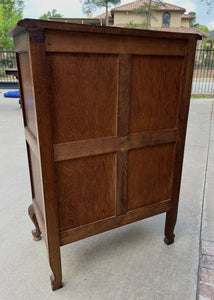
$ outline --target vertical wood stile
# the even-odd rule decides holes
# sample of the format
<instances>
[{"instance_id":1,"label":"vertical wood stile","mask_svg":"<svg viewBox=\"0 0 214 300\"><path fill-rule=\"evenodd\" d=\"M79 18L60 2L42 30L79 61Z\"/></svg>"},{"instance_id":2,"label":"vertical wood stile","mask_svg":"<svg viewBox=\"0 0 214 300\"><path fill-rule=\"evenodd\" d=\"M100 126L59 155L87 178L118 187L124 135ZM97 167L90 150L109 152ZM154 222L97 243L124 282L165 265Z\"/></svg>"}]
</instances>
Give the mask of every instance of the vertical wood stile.
<instances>
[{"instance_id":1,"label":"vertical wood stile","mask_svg":"<svg viewBox=\"0 0 214 300\"><path fill-rule=\"evenodd\" d=\"M29 37L30 41L29 45L30 61L34 91L35 105L37 117L37 125L39 148L40 165L42 177L43 194L44 204L44 214L47 233L47 246L50 266L53 273L51 276L52 289L55 290L62 286L61 280L62 280L61 262L60 251L59 235L58 212L55 181L54 164L53 141L52 124L50 108L51 100L48 91L48 84L47 71L45 47L45 39L44 30L36 28L29 28Z\"/></svg>"},{"instance_id":2,"label":"vertical wood stile","mask_svg":"<svg viewBox=\"0 0 214 300\"><path fill-rule=\"evenodd\" d=\"M121 136L127 136L129 133L129 118L130 102L130 98L131 66L131 62L132 58L131 55L119 55L119 79L118 102L118 128L117 133L118 137ZM116 215L124 214L127 210L128 185L128 151L119 151L117 154L117 186L116 209Z\"/></svg>"},{"instance_id":3,"label":"vertical wood stile","mask_svg":"<svg viewBox=\"0 0 214 300\"><path fill-rule=\"evenodd\" d=\"M169 212L167 212L165 228L165 241L168 245L174 242L174 228L176 223L178 207L180 188L182 170L186 131L188 116L190 100L193 71L194 66L195 52L197 40L193 39L187 40L187 42L184 60L183 65L182 76L182 80L180 88L179 98L179 110L177 118L177 126L178 132L175 153L173 179L171 208Z\"/></svg>"}]
</instances>

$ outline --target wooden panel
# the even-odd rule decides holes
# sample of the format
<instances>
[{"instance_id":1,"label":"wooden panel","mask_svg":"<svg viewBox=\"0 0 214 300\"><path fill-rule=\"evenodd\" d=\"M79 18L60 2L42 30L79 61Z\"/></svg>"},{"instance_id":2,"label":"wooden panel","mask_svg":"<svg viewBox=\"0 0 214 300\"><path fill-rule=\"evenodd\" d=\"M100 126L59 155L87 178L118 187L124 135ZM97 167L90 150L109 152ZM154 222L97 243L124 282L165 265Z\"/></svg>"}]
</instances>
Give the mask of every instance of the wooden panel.
<instances>
[{"instance_id":1,"label":"wooden panel","mask_svg":"<svg viewBox=\"0 0 214 300\"><path fill-rule=\"evenodd\" d=\"M39 159L39 156L38 145L37 141L28 128L29 127L25 127L25 136L26 140L28 143L30 147L37 159Z\"/></svg>"},{"instance_id":2,"label":"wooden panel","mask_svg":"<svg viewBox=\"0 0 214 300\"><path fill-rule=\"evenodd\" d=\"M39 160L38 160L33 152L30 147L28 147L29 151L29 157L30 161L29 162L31 169L32 172L31 177L32 175L31 183L33 186L33 193L34 201L36 202L42 216L44 219L44 213L43 196L41 180L41 175L39 163Z\"/></svg>"},{"instance_id":3,"label":"wooden panel","mask_svg":"<svg viewBox=\"0 0 214 300\"><path fill-rule=\"evenodd\" d=\"M124 213L127 211L127 207L128 187L128 151L117 152L117 193L116 210L116 214L119 215Z\"/></svg>"},{"instance_id":4,"label":"wooden panel","mask_svg":"<svg viewBox=\"0 0 214 300\"><path fill-rule=\"evenodd\" d=\"M157 204L152 205L132 211L126 213L119 216L114 217L104 220L98 221L92 224L81 226L77 228L72 229L60 232L60 242L61 246L65 245L72 242L103 232L115 228L134 222L165 212L170 211L171 201L167 200Z\"/></svg>"},{"instance_id":5,"label":"wooden panel","mask_svg":"<svg viewBox=\"0 0 214 300\"><path fill-rule=\"evenodd\" d=\"M118 102L118 130L117 135L119 136L123 136L128 135L129 131L129 116L130 96L130 92L131 70L131 63L132 63L130 55L120 55L119 58L119 81Z\"/></svg>"},{"instance_id":6,"label":"wooden panel","mask_svg":"<svg viewBox=\"0 0 214 300\"><path fill-rule=\"evenodd\" d=\"M111 35L124 36L147 37L151 38L166 39L171 39L172 42L174 42L174 39L191 40L200 40L203 38L198 34L193 34L177 32L165 32L161 31L147 30L135 29L135 30L128 28L115 27L107 26L95 26L75 24L63 22L47 21L43 20L27 19L23 19L18 22L16 26L11 29L7 36L12 37L17 35L26 28L29 30L41 29L47 32L49 29L59 31L57 32L67 31L79 32L80 34L88 32L97 34L100 33L106 36L107 34Z\"/></svg>"},{"instance_id":7,"label":"wooden panel","mask_svg":"<svg viewBox=\"0 0 214 300\"><path fill-rule=\"evenodd\" d=\"M183 58L178 57L134 56L132 59L132 73L130 119L130 132L132 133L165 129L170 128L176 128L176 121L178 113L179 91Z\"/></svg>"},{"instance_id":8,"label":"wooden panel","mask_svg":"<svg viewBox=\"0 0 214 300\"><path fill-rule=\"evenodd\" d=\"M20 52L28 51L29 43L29 35L27 31L23 31L21 34L17 35L14 39L14 44L15 50L17 53Z\"/></svg>"},{"instance_id":9,"label":"wooden panel","mask_svg":"<svg viewBox=\"0 0 214 300\"><path fill-rule=\"evenodd\" d=\"M176 129L168 129L170 130L165 130L153 132L140 133L122 137L112 137L99 139L87 140L75 142L56 144L54 146L54 155L55 161L59 161L89 156L102 154L114 152L119 151L123 151L145 147L158 145L168 143L173 143L176 141L177 131Z\"/></svg>"},{"instance_id":10,"label":"wooden panel","mask_svg":"<svg viewBox=\"0 0 214 300\"><path fill-rule=\"evenodd\" d=\"M58 200L60 231L86 224L115 215L115 196L116 190L115 186L116 176L116 159L115 154L105 155L78 159L64 162L56 163L56 168Z\"/></svg>"},{"instance_id":11,"label":"wooden panel","mask_svg":"<svg viewBox=\"0 0 214 300\"><path fill-rule=\"evenodd\" d=\"M172 198L172 204L171 211L167 213L165 229L165 234L168 239L174 239L173 231L176 223L177 217L178 206L181 180L183 161L186 131L188 116L191 93L191 89L193 72L195 55L196 45L196 41L188 41L186 47L186 51L185 60L183 66L181 84L180 82L179 101L180 99L179 108L179 112L176 121L176 126L178 129L178 137L176 145L175 154L174 166L173 181L173 186L171 200Z\"/></svg>"},{"instance_id":12,"label":"wooden panel","mask_svg":"<svg viewBox=\"0 0 214 300\"><path fill-rule=\"evenodd\" d=\"M69 32L58 30L53 31L48 29L46 32L46 51L55 52L99 53L114 54L128 54L151 55L165 55L182 56L184 55L186 40L174 40L172 44L171 39L152 38L150 37L138 37L110 35L105 34L105 35L97 33L95 34L91 33L87 33Z\"/></svg>"},{"instance_id":13,"label":"wooden panel","mask_svg":"<svg viewBox=\"0 0 214 300\"><path fill-rule=\"evenodd\" d=\"M172 174L174 147L174 145L163 145L158 147L152 147L135 150L129 152L129 164L128 187L128 210L131 210L149 205L160 202L165 200L170 199L171 195L172 183Z\"/></svg>"},{"instance_id":14,"label":"wooden panel","mask_svg":"<svg viewBox=\"0 0 214 300\"><path fill-rule=\"evenodd\" d=\"M29 57L28 53L22 53L18 55L20 68L19 72L21 76L22 82L23 83L21 86L23 98L24 111L25 115L24 118L27 126L35 137L37 138L36 121L35 103L34 98L33 87L31 74Z\"/></svg>"},{"instance_id":15,"label":"wooden panel","mask_svg":"<svg viewBox=\"0 0 214 300\"><path fill-rule=\"evenodd\" d=\"M119 55L119 79L118 102L118 128L117 133L118 137L128 136L125 139L125 141L128 141L129 137L128 138L129 128L129 118L130 96L130 92L131 70L131 55ZM116 214L119 215L125 213L127 209L127 198L128 176L128 151L119 151L117 154L117 187L116 210ZM122 138L120 142L124 142Z\"/></svg>"},{"instance_id":16,"label":"wooden panel","mask_svg":"<svg viewBox=\"0 0 214 300\"><path fill-rule=\"evenodd\" d=\"M59 234L58 213L55 178L53 143L53 124L51 112L51 104L52 100L49 92L48 77L46 59L46 55L44 45L45 36L44 35L44 31L33 29L29 33L29 38L30 42L29 51L31 66L31 72L33 80L33 85L35 98L37 121L40 163L44 202L44 217L47 230L47 235L46 244L48 251L49 263L52 270L51 281L53 290L60 288L62 285L62 277L60 251Z\"/></svg>"},{"instance_id":17,"label":"wooden panel","mask_svg":"<svg viewBox=\"0 0 214 300\"><path fill-rule=\"evenodd\" d=\"M53 102L54 136L54 143L59 143L110 136L116 136L117 132L116 116L117 112L117 91L118 69L118 57L113 55L106 55L56 54L55 53L47 55L48 67L48 73L50 84L50 94Z\"/></svg>"}]
</instances>

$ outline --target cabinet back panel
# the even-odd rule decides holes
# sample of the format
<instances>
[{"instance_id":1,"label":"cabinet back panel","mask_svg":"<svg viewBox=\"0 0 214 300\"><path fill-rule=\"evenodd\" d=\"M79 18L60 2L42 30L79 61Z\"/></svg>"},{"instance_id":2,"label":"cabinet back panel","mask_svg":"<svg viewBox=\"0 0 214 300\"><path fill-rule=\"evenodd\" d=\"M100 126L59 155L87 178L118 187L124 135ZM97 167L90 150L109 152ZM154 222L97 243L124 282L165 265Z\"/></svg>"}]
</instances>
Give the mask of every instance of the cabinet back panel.
<instances>
[{"instance_id":1,"label":"cabinet back panel","mask_svg":"<svg viewBox=\"0 0 214 300\"><path fill-rule=\"evenodd\" d=\"M177 119L179 102L179 90L181 78L183 59L182 57L147 56L132 56L132 74L131 89L130 112L130 132L133 133L158 130L164 129L175 128Z\"/></svg>"},{"instance_id":2,"label":"cabinet back panel","mask_svg":"<svg viewBox=\"0 0 214 300\"><path fill-rule=\"evenodd\" d=\"M116 176L116 156L113 152L112 154L102 155L65 161L56 163L56 174L57 190L59 213L59 223L60 231L76 227L110 217L115 215Z\"/></svg>"},{"instance_id":3,"label":"cabinet back panel","mask_svg":"<svg viewBox=\"0 0 214 300\"><path fill-rule=\"evenodd\" d=\"M118 55L75 54L66 53L47 53L48 73L53 108L54 132L54 143L60 143L111 136L115 136L117 132L117 101L118 79Z\"/></svg>"},{"instance_id":4,"label":"cabinet back panel","mask_svg":"<svg viewBox=\"0 0 214 300\"><path fill-rule=\"evenodd\" d=\"M165 145L145 148L129 151L129 159L128 168L129 172L128 177L128 210L132 210L138 208L157 203L167 200L171 198L172 180L173 163L174 145L172 144Z\"/></svg>"}]
</instances>

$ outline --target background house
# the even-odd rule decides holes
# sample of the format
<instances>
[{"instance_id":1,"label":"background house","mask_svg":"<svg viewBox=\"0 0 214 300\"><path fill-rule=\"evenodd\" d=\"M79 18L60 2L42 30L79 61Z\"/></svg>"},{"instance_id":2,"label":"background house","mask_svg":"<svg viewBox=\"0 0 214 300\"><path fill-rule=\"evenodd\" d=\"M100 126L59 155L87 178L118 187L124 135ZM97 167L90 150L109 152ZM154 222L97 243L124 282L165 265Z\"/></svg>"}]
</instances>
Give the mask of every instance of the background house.
<instances>
[{"instance_id":1,"label":"background house","mask_svg":"<svg viewBox=\"0 0 214 300\"><path fill-rule=\"evenodd\" d=\"M153 13L151 18L150 29L153 30L190 33L197 33L204 37L209 37L210 35L194 27L190 27L191 16L185 13L186 9L172 4L165 3L163 4L159 4L157 8ZM138 0L133 2L113 8L108 12L109 18L109 26L124 27L131 23L134 24L141 24L147 22L147 13L137 13L133 10L139 8L146 3L148 4L150 0ZM56 21L82 24L97 25L105 26L106 22L105 17L106 17L106 13L101 14L93 18L92 14L90 12L86 18L50 18L48 19ZM157 1L152 1L152 5L157 5Z\"/></svg>"},{"instance_id":2,"label":"background house","mask_svg":"<svg viewBox=\"0 0 214 300\"><path fill-rule=\"evenodd\" d=\"M159 4L153 15L152 19L151 17L150 29L154 30L169 31L173 32L198 33L204 37L208 37L208 34L196 28L190 26L190 20L192 19L191 15L185 14L186 9L172 4L164 3L163 5ZM147 14L139 13L134 12L134 9L138 9L144 4L149 2L149 0L139 0L123 5L114 8L109 11L109 25L113 26L122 27L126 27L129 23L136 24L141 24L147 22ZM102 20L102 24L105 24L105 18L106 14L104 13L94 17L97 19ZM157 5L157 2L152 1L152 5Z\"/></svg>"}]
</instances>

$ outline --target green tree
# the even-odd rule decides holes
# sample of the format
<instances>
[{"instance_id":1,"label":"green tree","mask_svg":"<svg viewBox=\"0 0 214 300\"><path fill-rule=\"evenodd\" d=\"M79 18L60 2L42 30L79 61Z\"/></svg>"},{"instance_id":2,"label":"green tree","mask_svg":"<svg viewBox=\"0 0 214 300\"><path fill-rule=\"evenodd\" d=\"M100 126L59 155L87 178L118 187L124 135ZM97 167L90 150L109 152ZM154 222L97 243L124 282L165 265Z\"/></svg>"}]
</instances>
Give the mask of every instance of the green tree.
<instances>
[{"instance_id":1,"label":"green tree","mask_svg":"<svg viewBox=\"0 0 214 300\"><path fill-rule=\"evenodd\" d=\"M10 38L6 37L7 32L23 17L24 1L22 0L0 0L0 38L1 36L0 43L0 47L1 49L8 48L13 48L13 42L12 38Z\"/></svg>"},{"instance_id":2,"label":"green tree","mask_svg":"<svg viewBox=\"0 0 214 300\"><path fill-rule=\"evenodd\" d=\"M194 12L190 12L188 13L192 18L190 22L190 27L195 27L196 17L196 13Z\"/></svg>"},{"instance_id":3,"label":"green tree","mask_svg":"<svg viewBox=\"0 0 214 300\"><path fill-rule=\"evenodd\" d=\"M207 26L197 23L196 23L194 27L199 28L197 29L201 30L205 32L209 32L209 30Z\"/></svg>"},{"instance_id":4,"label":"green tree","mask_svg":"<svg viewBox=\"0 0 214 300\"><path fill-rule=\"evenodd\" d=\"M64 16L62 15L59 13L58 13L56 9L51 10L53 11L49 11L41 16L40 17L39 19L43 20L47 20L52 17L58 17L60 18Z\"/></svg>"},{"instance_id":5,"label":"green tree","mask_svg":"<svg viewBox=\"0 0 214 300\"><path fill-rule=\"evenodd\" d=\"M139 14L146 15L147 17L147 23L146 28L152 27L151 26L151 18L156 19L155 16L156 11L161 7L159 6L165 6L165 4L161 1L158 0L156 1L149 0L149 2L146 2L138 8L134 9L133 12ZM157 3L154 3L155 2Z\"/></svg>"},{"instance_id":6,"label":"green tree","mask_svg":"<svg viewBox=\"0 0 214 300\"><path fill-rule=\"evenodd\" d=\"M116 5L120 4L121 0L82 0L83 6L83 13L86 14L90 12L95 11L97 8L104 7L106 8L106 26L108 26L109 22L108 23L109 18L108 15L108 11L109 5Z\"/></svg>"},{"instance_id":7,"label":"green tree","mask_svg":"<svg viewBox=\"0 0 214 300\"><path fill-rule=\"evenodd\" d=\"M147 29L148 27L148 26L147 22L139 23L135 23L132 21L131 21L124 27L129 28L143 29Z\"/></svg>"}]
</instances>

